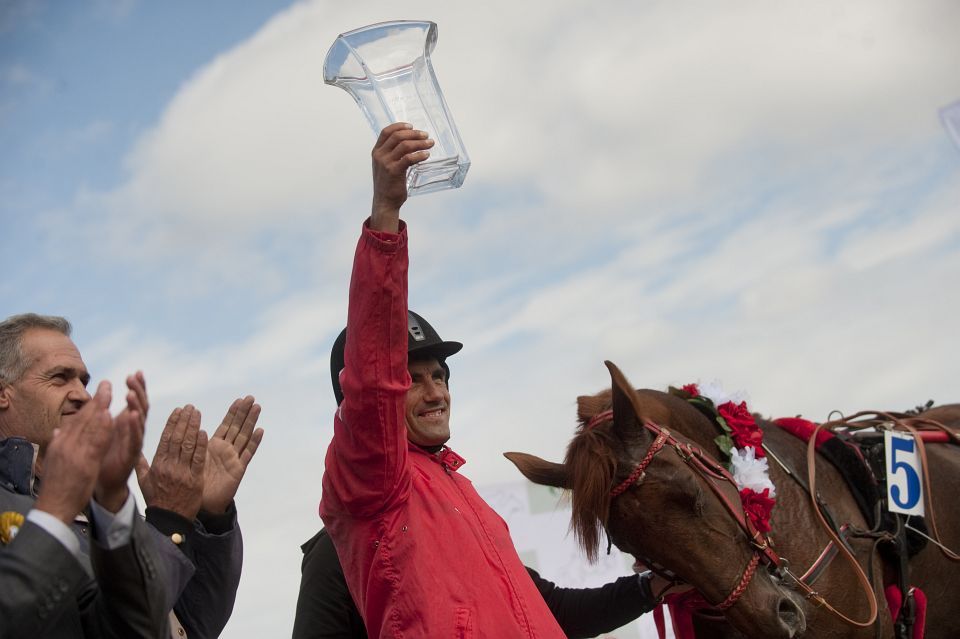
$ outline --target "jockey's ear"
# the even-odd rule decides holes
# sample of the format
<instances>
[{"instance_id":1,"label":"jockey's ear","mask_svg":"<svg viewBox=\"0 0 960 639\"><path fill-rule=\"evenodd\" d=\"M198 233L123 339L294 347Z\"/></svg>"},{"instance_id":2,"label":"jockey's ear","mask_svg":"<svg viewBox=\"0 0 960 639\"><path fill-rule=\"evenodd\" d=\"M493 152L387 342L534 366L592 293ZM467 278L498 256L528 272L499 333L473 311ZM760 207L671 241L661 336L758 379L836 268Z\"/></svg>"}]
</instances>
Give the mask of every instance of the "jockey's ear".
<instances>
[{"instance_id":1,"label":"jockey's ear","mask_svg":"<svg viewBox=\"0 0 960 639\"><path fill-rule=\"evenodd\" d=\"M605 363L611 375L612 393L613 431L623 442L629 442L645 436L645 432L641 425L641 415L639 398L632 386L617 366L609 361Z\"/></svg>"},{"instance_id":2,"label":"jockey's ear","mask_svg":"<svg viewBox=\"0 0 960 639\"><path fill-rule=\"evenodd\" d=\"M571 477L565 465L544 460L536 456L524 453L514 452L507 452L503 455L513 463L527 479L536 484L551 486L564 489L572 489Z\"/></svg>"}]
</instances>

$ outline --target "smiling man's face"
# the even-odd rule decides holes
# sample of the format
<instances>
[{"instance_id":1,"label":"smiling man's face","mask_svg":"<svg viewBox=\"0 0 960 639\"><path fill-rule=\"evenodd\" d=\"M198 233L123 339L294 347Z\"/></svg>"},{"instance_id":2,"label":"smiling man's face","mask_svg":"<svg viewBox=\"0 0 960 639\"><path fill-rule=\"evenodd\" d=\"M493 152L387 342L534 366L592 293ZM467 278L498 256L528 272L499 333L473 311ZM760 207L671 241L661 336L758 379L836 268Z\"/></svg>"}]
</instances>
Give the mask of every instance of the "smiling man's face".
<instances>
[{"instance_id":1,"label":"smiling man's face","mask_svg":"<svg viewBox=\"0 0 960 639\"><path fill-rule=\"evenodd\" d=\"M5 383L0 391L0 433L3 437L18 436L39 445L42 455L51 439L53 431L91 399L86 389L89 378L89 374L77 348L69 337L55 330L40 328L33 328L24 332L21 343L21 351L27 367L19 379L9 383Z\"/></svg>"},{"instance_id":2,"label":"smiling man's face","mask_svg":"<svg viewBox=\"0 0 960 639\"><path fill-rule=\"evenodd\" d=\"M445 443L450 437L449 423L450 407L450 395L446 382L446 372L437 359L433 358L409 362L408 367L412 382L406 395L405 412L408 439L415 444L426 447L437 446Z\"/></svg>"}]
</instances>

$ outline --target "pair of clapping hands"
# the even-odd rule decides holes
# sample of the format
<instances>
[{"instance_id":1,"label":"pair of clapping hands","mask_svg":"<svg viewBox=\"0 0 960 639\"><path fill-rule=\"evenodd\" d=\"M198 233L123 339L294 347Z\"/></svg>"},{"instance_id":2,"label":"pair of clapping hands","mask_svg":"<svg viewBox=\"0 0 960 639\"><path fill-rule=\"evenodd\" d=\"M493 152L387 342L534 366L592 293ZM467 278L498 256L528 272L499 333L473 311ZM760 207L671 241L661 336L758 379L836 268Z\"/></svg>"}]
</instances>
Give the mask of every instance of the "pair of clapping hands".
<instances>
[{"instance_id":1,"label":"pair of clapping hands","mask_svg":"<svg viewBox=\"0 0 960 639\"><path fill-rule=\"evenodd\" d=\"M111 384L105 381L100 383L93 397L75 412L63 416L59 427L54 430L42 458L43 477L35 509L53 515L68 525L86 507L92 496L106 510L115 513L125 504L129 495L127 481L141 452L147 407L145 384L143 374L139 372L127 378L127 406L115 417L110 417L109 408L112 398Z\"/></svg>"},{"instance_id":2,"label":"pair of clapping hands","mask_svg":"<svg viewBox=\"0 0 960 639\"><path fill-rule=\"evenodd\" d=\"M218 514L225 513L235 496L245 472L263 437L263 428L255 428L262 408L249 395L233 402L212 437L201 429L201 412L191 405L175 408L168 418L152 462L148 463L142 452L136 467L137 478L147 506L170 510L190 520L194 519L200 510Z\"/></svg>"},{"instance_id":3,"label":"pair of clapping hands","mask_svg":"<svg viewBox=\"0 0 960 639\"><path fill-rule=\"evenodd\" d=\"M113 391L109 382L101 382L94 396L73 414L65 415L46 448L43 458L43 478L36 508L69 524L93 497L104 509L116 513L128 499L127 481L134 467L147 505L168 509L192 520L201 509L214 513L224 513L233 499L245 472L263 437L263 430L255 427L261 410L252 396L235 400L211 439L200 428L200 412L190 405L175 409L168 418L152 466L141 453L146 419L149 408L144 375L140 371L127 377L126 407L114 418L108 413Z\"/></svg>"}]
</instances>

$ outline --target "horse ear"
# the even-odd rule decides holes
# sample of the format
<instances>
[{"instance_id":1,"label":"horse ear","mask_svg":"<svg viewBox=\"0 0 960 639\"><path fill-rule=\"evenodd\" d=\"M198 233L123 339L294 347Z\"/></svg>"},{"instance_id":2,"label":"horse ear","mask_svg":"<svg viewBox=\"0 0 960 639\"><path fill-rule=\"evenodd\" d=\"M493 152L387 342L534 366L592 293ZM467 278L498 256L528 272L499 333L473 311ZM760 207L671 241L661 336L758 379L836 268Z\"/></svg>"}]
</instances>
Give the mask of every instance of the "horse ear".
<instances>
[{"instance_id":1,"label":"horse ear","mask_svg":"<svg viewBox=\"0 0 960 639\"><path fill-rule=\"evenodd\" d=\"M572 481L565 465L547 461L533 455L517 452L508 452L503 455L514 464L527 479L536 484L551 486L564 489L572 489Z\"/></svg>"},{"instance_id":2,"label":"horse ear","mask_svg":"<svg viewBox=\"0 0 960 639\"><path fill-rule=\"evenodd\" d=\"M609 402L609 393L601 393L596 395L581 396L577 398L578 418L582 422L586 422L606 408Z\"/></svg>"},{"instance_id":3,"label":"horse ear","mask_svg":"<svg viewBox=\"0 0 960 639\"><path fill-rule=\"evenodd\" d=\"M641 412L638 397L632 386L617 366L609 361L604 361L611 375L612 391L613 430L623 442L635 437L643 430L640 426Z\"/></svg>"}]
</instances>

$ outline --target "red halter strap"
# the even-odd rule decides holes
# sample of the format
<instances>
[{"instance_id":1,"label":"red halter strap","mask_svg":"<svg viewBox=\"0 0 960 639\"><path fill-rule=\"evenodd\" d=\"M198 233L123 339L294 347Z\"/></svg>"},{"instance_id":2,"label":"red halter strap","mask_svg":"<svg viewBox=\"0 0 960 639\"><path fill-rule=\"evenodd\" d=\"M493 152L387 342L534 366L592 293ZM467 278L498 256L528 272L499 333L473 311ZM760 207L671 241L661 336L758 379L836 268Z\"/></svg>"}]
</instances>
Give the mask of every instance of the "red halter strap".
<instances>
[{"instance_id":1,"label":"red halter strap","mask_svg":"<svg viewBox=\"0 0 960 639\"><path fill-rule=\"evenodd\" d=\"M588 430L593 428L599 424L613 418L613 409L608 409L593 416L587 424L586 429Z\"/></svg>"},{"instance_id":2,"label":"red halter strap","mask_svg":"<svg viewBox=\"0 0 960 639\"><path fill-rule=\"evenodd\" d=\"M773 549L767 537L756 528L752 521L743 511L742 504L735 506L719 487L718 482L727 482L740 492L731 474L719 463L698 447L690 443L678 441L667 429L646 420L643 427L655 435L655 439L641 460L624 480L610 491L611 501L634 485L642 482L645 477L645 471L657 454L668 446L698 474L702 477L743 531L754 549L752 557L745 568L737 585L725 599L714 607L723 610L728 609L740 598L752 579L761 560L777 569L781 564L781 559ZM586 428L591 429L613 417L613 410L607 410L596 415L588 422Z\"/></svg>"},{"instance_id":3,"label":"red halter strap","mask_svg":"<svg viewBox=\"0 0 960 639\"><path fill-rule=\"evenodd\" d=\"M626 479L610 491L611 498L615 498L627 490L635 483L642 482L645 477L645 470L662 448L671 437L668 430L662 429L657 435L654 441L643 458Z\"/></svg>"}]
</instances>

